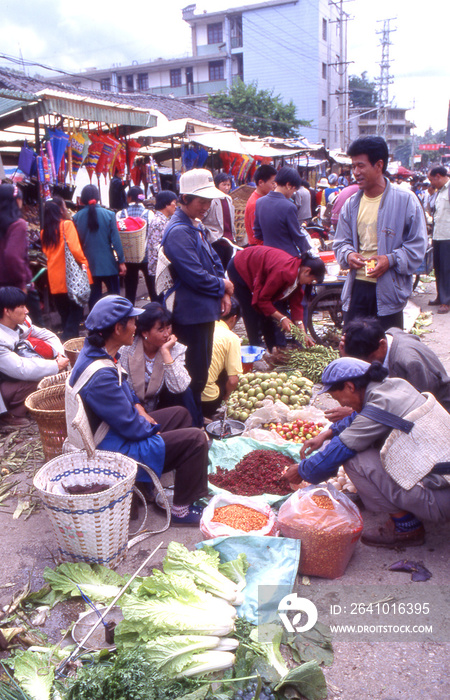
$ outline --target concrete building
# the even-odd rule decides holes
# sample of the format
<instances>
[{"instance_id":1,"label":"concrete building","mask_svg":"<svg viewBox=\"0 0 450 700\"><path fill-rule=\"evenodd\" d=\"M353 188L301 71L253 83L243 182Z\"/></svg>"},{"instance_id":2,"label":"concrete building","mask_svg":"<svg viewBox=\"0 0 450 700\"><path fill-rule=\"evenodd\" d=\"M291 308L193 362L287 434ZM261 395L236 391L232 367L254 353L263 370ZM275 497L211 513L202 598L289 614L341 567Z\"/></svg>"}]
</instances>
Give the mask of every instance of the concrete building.
<instances>
[{"instance_id":1,"label":"concrete building","mask_svg":"<svg viewBox=\"0 0 450 700\"><path fill-rule=\"evenodd\" d=\"M346 56L346 17L341 4L322 0L271 0L259 4L242 6L223 11L196 14L196 4L189 5L182 10L183 19L190 25L192 34L192 56L173 59L160 59L146 63L134 63L130 66L116 66L106 70L88 70L64 81L84 88L118 92L133 92L169 95L196 104L206 104L206 96L230 87L235 79L240 78L246 83L257 81L259 89L273 89L286 103L292 99L297 108L297 118L311 121L311 128L301 127L301 134L314 143L322 142L329 148L344 147L344 125L347 119Z\"/></svg>"},{"instance_id":2,"label":"concrete building","mask_svg":"<svg viewBox=\"0 0 450 700\"><path fill-rule=\"evenodd\" d=\"M407 138L411 136L411 131L416 125L407 119L406 113L409 109L394 107L387 107L386 139L390 153L393 154L396 148ZM350 107L349 134L349 138L350 142L361 136L372 135L376 135L378 127L378 113L376 109L369 111L365 108L360 108Z\"/></svg>"}]
</instances>

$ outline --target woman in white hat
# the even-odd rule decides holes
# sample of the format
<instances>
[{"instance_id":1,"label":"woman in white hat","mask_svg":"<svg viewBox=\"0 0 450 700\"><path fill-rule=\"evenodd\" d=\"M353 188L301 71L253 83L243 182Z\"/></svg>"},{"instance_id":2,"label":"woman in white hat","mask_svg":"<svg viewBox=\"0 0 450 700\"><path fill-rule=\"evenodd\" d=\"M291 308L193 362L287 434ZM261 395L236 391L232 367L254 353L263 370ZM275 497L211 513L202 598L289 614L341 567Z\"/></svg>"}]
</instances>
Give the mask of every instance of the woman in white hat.
<instances>
[{"instance_id":1,"label":"woman in white hat","mask_svg":"<svg viewBox=\"0 0 450 700\"><path fill-rule=\"evenodd\" d=\"M198 416L195 426L200 427L204 424L201 409L201 394L206 384L211 360L214 328L215 321L230 310L230 296L233 292L233 284L226 278L219 258L206 238L205 230L201 222L208 210L213 199L225 197L224 193L215 187L212 174L208 170L194 169L183 174L180 179L180 191L179 208L172 217L166 229L162 242L164 254L170 260L174 283L172 291L175 295L173 310L173 330L179 341L187 347L186 356L186 366L191 378L191 387L198 410Z\"/></svg>"}]
</instances>

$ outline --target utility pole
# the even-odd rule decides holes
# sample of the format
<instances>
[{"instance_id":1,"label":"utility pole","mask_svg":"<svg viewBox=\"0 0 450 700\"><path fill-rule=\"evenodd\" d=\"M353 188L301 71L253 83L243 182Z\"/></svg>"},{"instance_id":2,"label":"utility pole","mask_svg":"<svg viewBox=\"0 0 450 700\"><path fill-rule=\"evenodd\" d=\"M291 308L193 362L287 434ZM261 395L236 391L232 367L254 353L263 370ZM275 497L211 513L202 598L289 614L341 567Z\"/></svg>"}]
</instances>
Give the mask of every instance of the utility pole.
<instances>
[{"instance_id":1,"label":"utility pole","mask_svg":"<svg viewBox=\"0 0 450 700\"><path fill-rule=\"evenodd\" d=\"M389 52L389 47L391 43L389 34L397 29L391 29L390 22L397 18L391 18L383 20L377 20L383 22L383 30L375 32L382 35L381 41L382 55L380 64L380 76L378 80L378 109L377 134L387 140L387 112L389 105L389 85L393 83L393 77L389 72L390 67Z\"/></svg>"},{"instance_id":2,"label":"utility pole","mask_svg":"<svg viewBox=\"0 0 450 700\"><path fill-rule=\"evenodd\" d=\"M329 4L335 5L338 15L337 20L330 20L330 23L334 21L338 23L339 39L340 43L339 52L339 60L335 63L328 62L329 67L334 66L339 76L339 85L335 92L338 98L339 126L339 141L340 149L345 153L349 138L348 115L348 104L349 96L348 87L348 82L347 39L347 22L350 16L343 9L344 2L348 2L353 0L329 0ZM328 89L328 103L330 96L330 83Z\"/></svg>"}]
</instances>

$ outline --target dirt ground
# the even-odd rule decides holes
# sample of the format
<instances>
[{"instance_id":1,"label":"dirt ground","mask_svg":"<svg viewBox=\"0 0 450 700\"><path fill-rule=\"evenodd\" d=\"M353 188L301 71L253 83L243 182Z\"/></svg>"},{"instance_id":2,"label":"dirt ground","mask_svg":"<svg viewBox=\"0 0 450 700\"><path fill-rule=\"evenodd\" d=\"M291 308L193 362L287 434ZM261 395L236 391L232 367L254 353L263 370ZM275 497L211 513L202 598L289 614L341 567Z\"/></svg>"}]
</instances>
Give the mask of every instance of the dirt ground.
<instances>
[{"instance_id":1,"label":"dirt ground","mask_svg":"<svg viewBox=\"0 0 450 700\"><path fill-rule=\"evenodd\" d=\"M426 700L442 700L450 697L449 640L432 634L419 640L414 636L392 642L385 633L367 640L336 634L333 638L335 657L333 665L324 669L328 684L330 700L412 700L422 696ZM7 433L0 434L1 468L11 468L11 475L0 482L0 488L7 484L18 483L3 497L0 489L0 526L2 534L2 551L0 561L0 605L6 606L15 594L29 584L34 591L43 584L42 573L45 566L54 567L54 537L45 511L37 506L30 514L26 509L18 518L13 516L19 502L28 496L33 472L43 461L36 438L36 427L11 436ZM337 591L347 595L353 590L355 597L366 601L377 585L382 592L398 587L409 595L441 605L440 621L449 617L450 605L443 605L441 593L447 591L450 572L450 522L444 526L427 526L427 538L424 546L402 551L395 551L366 547L359 542L344 576L334 581L312 578L308 581L298 579L297 590L300 596L312 598ZM144 573L161 564L168 543L172 540L181 541L190 549L202 538L197 528L170 527L164 534L153 536L130 549L125 561L118 566L119 573L134 572L157 544L164 544ZM450 316L436 314L436 307L427 307L428 301L434 297L434 285L428 284L411 299L424 311L433 311L433 322L422 341L432 347L450 373ZM55 607L42 629L54 640L59 641L61 634L77 616L82 607L78 604L66 604ZM409 574L388 571L390 564L405 558L423 562L433 575L427 582L411 582ZM151 506L147 526L156 529L165 521L162 512ZM369 525L381 519L363 511L364 522ZM25 447L18 451L14 441L25 438ZM328 399L321 396L316 405L323 406Z\"/></svg>"}]
</instances>

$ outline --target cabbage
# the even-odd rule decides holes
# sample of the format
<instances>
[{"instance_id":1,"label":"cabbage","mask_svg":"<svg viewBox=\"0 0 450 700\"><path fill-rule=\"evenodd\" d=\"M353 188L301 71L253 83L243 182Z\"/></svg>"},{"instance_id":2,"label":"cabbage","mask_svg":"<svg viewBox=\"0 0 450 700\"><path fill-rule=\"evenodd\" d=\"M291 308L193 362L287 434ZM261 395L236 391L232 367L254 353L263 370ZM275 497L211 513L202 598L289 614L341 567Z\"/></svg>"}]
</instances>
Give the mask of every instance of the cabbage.
<instances>
[{"instance_id":1,"label":"cabbage","mask_svg":"<svg viewBox=\"0 0 450 700\"><path fill-rule=\"evenodd\" d=\"M218 570L220 562L219 555L216 551L209 547L207 551L201 549L191 552L183 544L172 542L168 544L167 553L163 563L164 573L191 577L197 586L211 593L232 603L236 600L238 589L236 584Z\"/></svg>"},{"instance_id":2,"label":"cabbage","mask_svg":"<svg viewBox=\"0 0 450 700\"><path fill-rule=\"evenodd\" d=\"M125 584L125 579L113 571L100 565L90 565L86 563L63 563L54 570L46 567L43 573L43 578L50 584L51 588L66 597L76 597L81 595L79 588L92 600L104 603L109 603L114 599Z\"/></svg>"},{"instance_id":3,"label":"cabbage","mask_svg":"<svg viewBox=\"0 0 450 700\"><path fill-rule=\"evenodd\" d=\"M34 700L50 700L51 696L51 690L54 678L54 668L49 661L50 655L38 652L32 652L28 650L14 660L14 673L15 679L20 685L30 696Z\"/></svg>"},{"instance_id":4,"label":"cabbage","mask_svg":"<svg viewBox=\"0 0 450 700\"><path fill-rule=\"evenodd\" d=\"M193 634L202 634L220 636L224 636L230 633L234 628L234 616L228 611L228 607L234 611L231 607L218 606L212 597L210 601L186 601L175 598L156 598L146 599L132 595L125 596L119 601L125 620L140 623L144 633L162 634L160 633L175 634L182 632Z\"/></svg>"}]
</instances>

